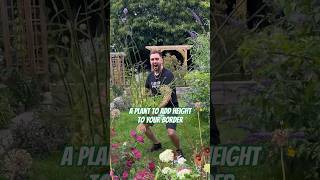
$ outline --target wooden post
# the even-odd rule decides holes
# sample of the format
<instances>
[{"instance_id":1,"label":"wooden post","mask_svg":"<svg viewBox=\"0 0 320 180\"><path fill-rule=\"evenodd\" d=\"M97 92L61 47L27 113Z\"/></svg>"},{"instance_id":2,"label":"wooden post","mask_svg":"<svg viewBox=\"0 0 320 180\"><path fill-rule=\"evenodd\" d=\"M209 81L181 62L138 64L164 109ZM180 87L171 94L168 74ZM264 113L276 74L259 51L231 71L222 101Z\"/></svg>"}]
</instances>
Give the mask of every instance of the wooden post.
<instances>
[{"instance_id":1,"label":"wooden post","mask_svg":"<svg viewBox=\"0 0 320 180\"><path fill-rule=\"evenodd\" d=\"M110 66L111 64L110 71L110 75L111 85L115 85L124 86L125 84L125 72L124 61L125 53L121 52L117 53L110 53Z\"/></svg>"},{"instance_id":2,"label":"wooden post","mask_svg":"<svg viewBox=\"0 0 320 180\"><path fill-rule=\"evenodd\" d=\"M12 63L12 59L10 55L11 54L10 39L9 29L8 16L7 1L5 0L1 0L0 7L1 14L2 26L3 35L4 49L4 55L6 63L6 67L10 67Z\"/></svg>"},{"instance_id":3,"label":"wooden post","mask_svg":"<svg viewBox=\"0 0 320 180\"><path fill-rule=\"evenodd\" d=\"M27 49L27 53L26 62L23 62L24 64L29 62L31 67L32 68L28 69L30 74L34 74L38 72L37 64L36 64L35 60L35 56L34 52L35 48L34 43L34 36L36 35L33 30L32 24L32 22L33 24L31 15L32 11L31 2L30 0L24 0L24 12L26 28Z\"/></svg>"}]
</instances>

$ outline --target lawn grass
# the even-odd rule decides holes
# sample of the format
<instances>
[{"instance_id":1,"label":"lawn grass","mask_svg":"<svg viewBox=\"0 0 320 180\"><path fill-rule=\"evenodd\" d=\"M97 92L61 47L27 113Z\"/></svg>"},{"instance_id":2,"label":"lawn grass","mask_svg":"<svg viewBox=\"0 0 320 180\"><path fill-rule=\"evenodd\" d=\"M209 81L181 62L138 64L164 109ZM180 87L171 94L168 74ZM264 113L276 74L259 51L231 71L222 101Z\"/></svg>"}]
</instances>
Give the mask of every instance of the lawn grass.
<instances>
[{"instance_id":1,"label":"lawn grass","mask_svg":"<svg viewBox=\"0 0 320 180\"><path fill-rule=\"evenodd\" d=\"M98 174L103 175L107 172L108 167L100 167L78 166L75 165L71 166L60 166L61 156L62 158L62 152L56 152L51 154L45 158L42 159L38 158L34 158L31 170L29 174L29 178L27 179L38 180L62 180L66 179L71 180L85 180L90 179L90 175L94 175Z\"/></svg>"},{"instance_id":2,"label":"lawn grass","mask_svg":"<svg viewBox=\"0 0 320 180\"><path fill-rule=\"evenodd\" d=\"M53 180L62 179L75 180L88 179L83 168L84 167L78 167L74 166L68 167L63 167L59 166L62 155L61 153L54 153L44 159L34 159L33 161L32 170L30 174L30 179L35 180Z\"/></svg>"},{"instance_id":3,"label":"lawn grass","mask_svg":"<svg viewBox=\"0 0 320 180\"><path fill-rule=\"evenodd\" d=\"M197 114L195 112L189 115L184 115L184 122L177 125L177 133L180 139L180 143L184 154L188 164L193 163L193 151L197 149L198 151L201 148L200 141L198 126ZM142 157L141 161L146 162L153 161L158 162L158 158L160 153L166 149L170 149L175 150L174 146L167 135L165 124L155 124L151 129L162 144L162 150L155 152L148 152L148 151L152 145L151 141L145 137L145 144L140 144L136 147L142 152ZM127 141L134 140L130 136L130 130L136 130L137 124L138 115L129 115L127 111L121 113L120 117L114 121L113 126L116 131L116 136L112 138L111 143L122 143ZM203 142L208 148L210 136L209 127L207 120L201 120L201 125Z\"/></svg>"}]
</instances>

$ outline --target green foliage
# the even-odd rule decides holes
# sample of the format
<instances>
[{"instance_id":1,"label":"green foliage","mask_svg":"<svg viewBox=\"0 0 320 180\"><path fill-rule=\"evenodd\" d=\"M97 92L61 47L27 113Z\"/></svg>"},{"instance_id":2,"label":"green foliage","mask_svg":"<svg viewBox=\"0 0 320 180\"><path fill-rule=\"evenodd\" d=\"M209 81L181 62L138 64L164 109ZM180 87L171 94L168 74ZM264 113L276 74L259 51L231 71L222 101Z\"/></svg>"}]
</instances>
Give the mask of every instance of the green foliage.
<instances>
[{"instance_id":1,"label":"green foliage","mask_svg":"<svg viewBox=\"0 0 320 180\"><path fill-rule=\"evenodd\" d=\"M210 97L210 87L208 82L210 82L210 74L205 72L197 71L192 71L185 76L185 79L190 88L190 90L185 97L186 100L185 101L190 103L201 102L203 105L204 110L208 111L209 109L209 98L207 97Z\"/></svg>"},{"instance_id":2,"label":"green foliage","mask_svg":"<svg viewBox=\"0 0 320 180\"><path fill-rule=\"evenodd\" d=\"M319 179L320 176L318 172L319 172L320 154L320 147L319 138L320 132L319 130L320 126L319 119L316 119L318 120L314 122L313 127L309 128L306 132L309 140L302 144L299 148L299 157L301 157L311 162L312 162L309 169L305 174L305 178L308 179Z\"/></svg>"},{"instance_id":3,"label":"green foliage","mask_svg":"<svg viewBox=\"0 0 320 180\"><path fill-rule=\"evenodd\" d=\"M258 130L267 131L272 131L280 127L280 122L284 122L283 127L295 131L304 131L306 134L306 140L302 145L298 144L301 152L299 158L309 160L308 165L312 167L306 173L308 179L317 179L319 170L319 132L320 86L319 80L320 76L320 55L319 21L320 9L315 5L316 1L308 1L296 0L294 1L284 0L273 2L274 11L281 7L285 15L282 18L270 17L269 20L272 24L259 32L252 33L248 34L246 39L238 49L238 55L243 59L242 63L246 73L251 74L253 79L257 82L257 86L254 90L252 95L244 97L241 104L236 112L237 117L251 126Z\"/></svg>"},{"instance_id":4,"label":"green foliage","mask_svg":"<svg viewBox=\"0 0 320 180\"><path fill-rule=\"evenodd\" d=\"M195 112L190 115L183 115L185 123L178 124L177 128L179 129L177 132L178 136L181 137L180 141L187 164L192 164L194 160L194 151L201 147L194 143L197 139L198 141L199 132L194 128L198 126L197 115ZM116 135L110 139L112 144L117 143L121 145L122 144L129 141L131 137L129 135L131 130L135 130L137 125L138 115L127 114L129 112L121 112L120 118L115 121L114 127ZM144 144L137 144L137 148L141 151L142 156L140 162L143 163L142 166L146 166L150 161L154 161L157 165L161 163L159 159L159 151L155 152L149 152L149 148L153 143L146 138ZM174 149L174 146L171 141L168 137L165 128L165 124L156 124L152 127L152 131L162 144L163 147L170 149ZM209 132L209 124L204 121L201 127L203 132ZM209 144L209 138L204 138L204 144ZM121 150L117 149L111 149L115 152ZM136 174L133 171L132 174Z\"/></svg>"},{"instance_id":5,"label":"green foliage","mask_svg":"<svg viewBox=\"0 0 320 180\"><path fill-rule=\"evenodd\" d=\"M30 175L30 179L37 180L41 180L46 179L48 180L65 179L66 176L70 180L78 180L83 178L84 177L89 177L90 172L88 172L89 170L85 167L79 167L75 166L69 167L64 167L60 166L60 162L62 155L63 157L63 151L61 151L62 153L54 153L49 157L45 159L36 158L33 161L32 169ZM91 172L91 174L95 174L97 172Z\"/></svg>"},{"instance_id":6,"label":"green foliage","mask_svg":"<svg viewBox=\"0 0 320 180\"><path fill-rule=\"evenodd\" d=\"M188 72L184 77L188 86L190 87L190 91L184 97L186 102L193 103L197 102L201 102L203 106L203 110L207 112L209 111L209 107L210 99L207 97L210 97L210 48L209 39L210 41L209 33L205 34L201 34L195 39L190 39L193 45L191 52L193 62L195 70Z\"/></svg>"},{"instance_id":7,"label":"green foliage","mask_svg":"<svg viewBox=\"0 0 320 180\"><path fill-rule=\"evenodd\" d=\"M163 98L163 95L154 96L150 96L144 86L145 82L147 76L143 73L138 75L139 76L141 76L141 79L136 80L135 77L132 77L130 81L130 87L129 85L130 91L130 96L133 108L134 107L148 107L153 108L158 107L161 102Z\"/></svg>"},{"instance_id":8,"label":"green foliage","mask_svg":"<svg viewBox=\"0 0 320 180\"><path fill-rule=\"evenodd\" d=\"M224 23L227 19L225 12L227 11L228 5L231 1L225 0L218 2L214 2L211 6L213 6L214 10L212 17L212 22L213 26L209 28L214 32L211 37L212 45L211 50L212 64L212 69L211 73L215 80L221 81L225 81L232 80L230 81L241 80L247 80L251 78L242 71L241 58L236 55L236 52L239 46L243 41L246 37L246 35L250 32L247 28L246 22L242 21L236 20L237 17L233 16L229 18L227 23ZM251 19L248 16L247 19Z\"/></svg>"},{"instance_id":9,"label":"green foliage","mask_svg":"<svg viewBox=\"0 0 320 180\"><path fill-rule=\"evenodd\" d=\"M181 64L176 57L176 56L168 54L167 54L163 57L164 63L164 67L170 70L174 75L175 79L174 81L176 86L183 86L187 85L184 83L186 83L183 78L185 76L186 72Z\"/></svg>"},{"instance_id":10,"label":"green foliage","mask_svg":"<svg viewBox=\"0 0 320 180\"><path fill-rule=\"evenodd\" d=\"M9 94L5 88L0 88L0 129L6 128L9 123L10 123L10 119L14 116L14 113L12 107L10 106L9 95Z\"/></svg>"},{"instance_id":11,"label":"green foliage","mask_svg":"<svg viewBox=\"0 0 320 180\"><path fill-rule=\"evenodd\" d=\"M194 39L190 38L189 40L190 42L193 46L191 50L192 60L193 63L195 67L194 68L200 71L208 73L210 72L210 34L208 33L204 34L202 34L198 35L198 37Z\"/></svg>"},{"instance_id":12,"label":"green foliage","mask_svg":"<svg viewBox=\"0 0 320 180\"><path fill-rule=\"evenodd\" d=\"M132 70L132 72L129 72L128 78L130 95L132 106L137 107L143 107L143 102L145 98L146 94L145 89L145 84L146 78L147 76L145 72L139 74L135 74ZM136 78L137 76L137 80Z\"/></svg>"},{"instance_id":13,"label":"green foliage","mask_svg":"<svg viewBox=\"0 0 320 180\"><path fill-rule=\"evenodd\" d=\"M97 15L104 16L100 14L104 9L94 9L100 1L94 1L90 4L80 5L71 7L71 2L63 0L59 5L52 1L51 2L54 7L62 6L54 9L56 13L49 22L48 39L48 47L51 64L54 64L58 70L55 74L58 80L62 81L65 89L64 93L67 95L68 104L63 104L62 109L62 118L58 120L65 121L70 121L69 127L72 133L72 142L78 145L83 144L94 144L103 143L106 139L108 133L106 117L104 111L106 109L105 98L100 96L102 88L102 85L106 86L108 80L106 72L108 65L106 59L108 53L106 37L106 34L101 33L98 35L93 32L91 32L92 28L87 28L92 22L93 16ZM104 21L93 22L99 24L96 28L96 32L105 32ZM111 87L104 87L105 90ZM106 3L104 0L100 2ZM101 7L105 7L103 4ZM55 40L60 39L60 41Z\"/></svg>"},{"instance_id":14,"label":"green foliage","mask_svg":"<svg viewBox=\"0 0 320 180\"><path fill-rule=\"evenodd\" d=\"M265 31L253 36L242 44L238 50L241 57L243 57L245 70L252 74L253 79L258 83L257 95L252 97L247 97L240 111L248 113L239 113L240 119L245 119L263 129L271 130L279 126L279 122L282 120L286 123L287 127L298 129L300 127L310 127L309 123L317 119L317 111L320 101L319 90L320 84L318 83L320 72L320 65L319 60L320 56L319 49L320 38L309 34L303 36L296 34L288 35L282 28L267 28Z\"/></svg>"},{"instance_id":15,"label":"green foliage","mask_svg":"<svg viewBox=\"0 0 320 180\"><path fill-rule=\"evenodd\" d=\"M300 22L299 17L295 16L295 15L299 14L304 16L304 20L302 21L312 21L315 23L319 23L320 21L320 13L319 2L316 0L277 0L272 3L272 4L275 9L282 9L284 14L288 19L290 22L296 24L299 20ZM304 23L309 23L307 22L301 22Z\"/></svg>"},{"instance_id":16,"label":"green foliage","mask_svg":"<svg viewBox=\"0 0 320 180\"><path fill-rule=\"evenodd\" d=\"M111 44L114 44L118 47L122 47L123 44L129 43L128 39L132 38L138 49L144 49L145 45L176 44L184 44L187 31L202 31L202 27L207 25L207 19L209 19L209 1L205 0L199 1L194 0L182 1L166 1L162 0L152 1L142 0L124 1L112 1L111 2ZM193 17L192 12L193 10L200 17L202 17L198 23ZM124 13L125 7L128 12ZM197 23L203 24L201 26Z\"/></svg>"},{"instance_id":17,"label":"green foliage","mask_svg":"<svg viewBox=\"0 0 320 180\"><path fill-rule=\"evenodd\" d=\"M123 88L119 86L113 85L111 89L112 89L112 92L115 97L118 97L123 95Z\"/></svg>"},{"instance_id":18,"label":"green foliage","mask_svg":"<svg viewBox=\"0 0 320 180\"><path fill-rule=\"evenodd\" d=\"M17 105L21 104L24 106L24 110L28 110L40 104L41 98L41 89L37 78L29 78L24 75L24 74L17 72L13 72L11 75L10 80L8 83L8 87L10 91L12 99L10 99L10 101L15 102L14 106L19 106Z\"/></svg>"}]
</instances>

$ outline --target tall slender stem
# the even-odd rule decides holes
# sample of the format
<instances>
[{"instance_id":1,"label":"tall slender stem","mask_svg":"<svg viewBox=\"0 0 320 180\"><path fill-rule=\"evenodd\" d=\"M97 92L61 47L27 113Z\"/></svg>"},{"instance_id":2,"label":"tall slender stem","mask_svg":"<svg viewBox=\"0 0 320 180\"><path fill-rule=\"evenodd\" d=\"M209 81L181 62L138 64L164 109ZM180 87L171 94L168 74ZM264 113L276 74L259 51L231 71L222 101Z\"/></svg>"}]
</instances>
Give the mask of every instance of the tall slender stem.
<instances>
[{"instance_id":1,"label":"tall slender stem","mask_svg":"<svg viewBox=\"0 0 320 180\"><path fill-rule=\"evenodd\" d=\"M66 9L67 15L70 21L69 28L70 33L71 37L71 42L73 42L71 46L71 51L72 55L71 56L78 60L79 70L80 75L85 95L86 104L88 121L89 126L90 136L92 142L90 143L94 144L93 125L91 114L91 106L90 85L87 84L86 70L81 52L80 51L80 47L76 29L75 28L74 20L76 19L73 14L70 5L68 1L62 1L64 8Z\"/></svg>"},{"instance_id":2,"label":"tall slender stem","mask_svg":"<svg viewBox=\"0 0 320 180\"><path fill-rule=\"evenodd\" d=\"M281 155L281 162L282 170L283 180L286 180L285 169L284 165L283 152L283 147L280 147Z\"/></svg>"},{"instance_id":3,"label":"tall slender stem","mask_svg":"<svg viewBox=\"0 0 320 180\"><path fill-rule=\"evenodd\" d=\"M86 20L88 32L89 36L89 38L93 53L94 57L95 74L96 84L97 95L99 108L100 116L102 124L102 128L103 138L106 138L105 118L104 117L103 108L100 96L100 85L99 74L98 63L98 59L96 50L92 36L90 28L89 19L87 18L88 16L87 11L88 13L87 5L87 1L85 0L85 9L87 21Z\"/></svg>"},{"instance_id":4,"label":"tall slender stem","mask_svg":"<svg viewBox=\"0 0 320 180\"><path fill-rule=\"evenodd\" d=\"M200 139L201 145L201 147L203 147L202 134L201 129L200 116L200 111L198 110L197 112L198 118L199 132Z\"/></svg>"}]
</instances>

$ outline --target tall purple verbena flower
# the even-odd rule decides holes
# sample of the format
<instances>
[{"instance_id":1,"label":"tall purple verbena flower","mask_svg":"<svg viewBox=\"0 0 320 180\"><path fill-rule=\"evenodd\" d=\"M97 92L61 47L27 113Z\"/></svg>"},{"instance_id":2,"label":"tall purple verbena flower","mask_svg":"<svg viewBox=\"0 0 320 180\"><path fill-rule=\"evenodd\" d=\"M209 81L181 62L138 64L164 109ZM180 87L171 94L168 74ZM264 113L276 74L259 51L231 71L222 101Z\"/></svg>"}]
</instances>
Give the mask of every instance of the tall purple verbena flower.
<instances>
[{"instance_id":1,"label":"tall purple verbena flower","mask_svg":"<svg viewBox=\"0 0 320 180\"><path fill-rule=\"evenodd\" d=\"M203 24L200 17L195 13L192 9L188 8L191 12L192 15L198 24L203 25Z\"/></svg>"},{"instance_id":2,"label":"tall purple verbena flower","mask_svg":"<svg viewBox=\"0 0 320 180\"><path fill-rule=\"evenodd\" d=\"M127 15L128 14L128 10L129 9L125 8L123 10L124 15Z\"/></svg>"}]
</instances>

